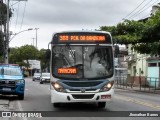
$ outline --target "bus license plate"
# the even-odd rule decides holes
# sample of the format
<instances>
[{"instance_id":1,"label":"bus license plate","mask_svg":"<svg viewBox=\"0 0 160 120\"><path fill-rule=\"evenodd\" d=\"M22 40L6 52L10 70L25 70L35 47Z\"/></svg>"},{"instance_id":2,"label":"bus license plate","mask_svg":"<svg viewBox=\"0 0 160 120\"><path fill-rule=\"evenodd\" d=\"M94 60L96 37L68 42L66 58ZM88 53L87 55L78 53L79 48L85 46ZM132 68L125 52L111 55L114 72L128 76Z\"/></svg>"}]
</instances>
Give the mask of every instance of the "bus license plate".
<instances>
[{"instance_id":1,"label":"bus license plate","mask_svg":"<svg viewBox=\"0 0 160 120\"><path fill-rule=\"evenodd\" d=\"M11 91L11 88L2 88L3 91Z\"/></svg>"}]
</instances>

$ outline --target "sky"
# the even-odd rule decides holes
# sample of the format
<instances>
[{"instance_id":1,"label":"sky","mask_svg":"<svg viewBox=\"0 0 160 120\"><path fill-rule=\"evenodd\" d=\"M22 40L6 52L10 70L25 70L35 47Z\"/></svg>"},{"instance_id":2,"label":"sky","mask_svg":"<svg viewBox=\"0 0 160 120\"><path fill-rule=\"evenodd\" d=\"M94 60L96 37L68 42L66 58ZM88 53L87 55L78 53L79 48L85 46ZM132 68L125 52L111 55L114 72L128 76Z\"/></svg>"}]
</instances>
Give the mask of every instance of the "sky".
<instances>
[{"instance_id":1,"label":"sky","mask_svg":"<svg viewBox=\"0 0 160 120\"><path fill-rule=\"evenodd\" d=\"M144 18L150 15L152 6L157 4L160 0L33 0L23 1L19 2L10 0L10 7L13 13L12 17L10 21L10 30L12 34L20 33L16 35L11 35L11 39L13 37L9 44L10 47L19 47L27 44L36 46L36 32L35 28L39 28L37 31L37 46L39 50L43 48L46 49L48 48L48 43L51 41L53 33L68 30L93 30L98 29L102 26L112 26L117 24L124 19L137 20ZM34 30L26 31L25 30L32 28ZM132 10L137 9L134 11Z\"/></svg>"}]
</instances>

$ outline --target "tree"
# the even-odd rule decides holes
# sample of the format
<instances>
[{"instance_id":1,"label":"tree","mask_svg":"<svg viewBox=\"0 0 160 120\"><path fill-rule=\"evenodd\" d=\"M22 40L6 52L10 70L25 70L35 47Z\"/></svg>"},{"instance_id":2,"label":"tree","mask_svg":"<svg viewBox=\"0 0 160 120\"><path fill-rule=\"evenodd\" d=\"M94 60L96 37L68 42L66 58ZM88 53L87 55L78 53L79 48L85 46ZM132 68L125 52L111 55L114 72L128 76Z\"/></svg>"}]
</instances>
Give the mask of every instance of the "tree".
<instances>
[{"instance_id":1,"label":"tree","mask_svg":"<svg viewBox=\"0 0 160 120\"><path fill-rule=\"evenodd\" d=\"M138 40L140 40L142 33L142 29L144 28L144 24L145 23L136 21L130 20L132 21L128 20L126 20L123 22L116 25L118 26L114 26L104 27L105 26L100 27L100 30L107 31L111 32L111 33L113 37L113 42L116 44L133 44L138 42Z\"/></svg>"},{"instance_id":2,"label":"tree","mask_svg":"<svg viewBox=\"0 0 160 120\"><path fill-rule=\"evenodd\" d=\"M42 70L43 70L47 68L49 69L49 62L50 60L48 56L47 51L46 49L41 49L39 52L39 58L41 62L41 66Z\"/></svg>"},{"instance_id":3,"label":"tree","mask_svg":"<svg viewBox=\"0 0 160 120\"><path fill-rule=\"evenodd\" d=\"M160 32L159 34L160 26L160 11L157 11L155 15L151 16L146 22L140 21L126 20L123 22L116 25L118 26L104 26L100 27L100 30L112 32L110 33L112 34L114 43L119 44L132 44L134 49L140 53L154 54L155 56L156 54L160 55L160 49L159 51L160 45Z\"/></svg>"},{"instance_id":4,"label":"tree","mask_svg":"<svg viewBox=\"0 0 160 120\"><path fill-rule=\"evenodd\" d=\"M0 11L1 11L0 15L1 15L0 20L0 22L1 20L0 25L4 25L6 23L7 19L7 5L3 3L0 3ZM10 8L9 13L9 18L12 17L12 12Z\"/></svg>"},{"instance_id":5,"label":"tree","mask_svg":"<svg viewBox=\"0 0 160 120\"><path fill-rule=\"evenodd\" d=\"M34 46L30 45L26 45L19 47L15 48L11 48L11 50L9 56L10 63L21 63L22 65L23 60L27 60L27 64L29 64L28 61L30 59L38 59L39 55L39 52Z\"/></svg>"}]
</instances>

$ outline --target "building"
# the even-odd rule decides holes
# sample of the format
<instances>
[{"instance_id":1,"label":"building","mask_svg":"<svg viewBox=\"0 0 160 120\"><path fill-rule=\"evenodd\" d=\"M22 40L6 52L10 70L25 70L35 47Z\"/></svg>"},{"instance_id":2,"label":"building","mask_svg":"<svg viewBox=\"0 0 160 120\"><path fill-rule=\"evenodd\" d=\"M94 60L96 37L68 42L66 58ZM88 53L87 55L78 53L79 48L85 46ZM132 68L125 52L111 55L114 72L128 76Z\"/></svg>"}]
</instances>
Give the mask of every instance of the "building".
<instances>
[{"instance_id":1,"label":"building","mask_svg":"<svg viewBox=\"0 0 160 120\"><path fill-rule=\"evenodd\" d=\"M147 84L153 87L160 85L160 65L159 67L160 61L160 57L158 56L153 56L145 54L140 54L135 51L132 49L132 45L128 45L128 55L124 56L124 61L128 62L128 74L127 78L128 82L134 83L135 85L139 85L139 84L143 85L145 84L146 86L146 82L147 80ZM159 4L153 6L151 11L151 15L155 15L156 11L160 9L160 3L157 3ZM149 19L147 18L143 19L138 21L141 21L145 22Z\"/></svg>"},{"instance_id":2,"label":"building","mask_svg":"<svg viewBox=\"0 0 160 120\"><path fill-rule=\"evenodd\" d=\"M116 79L120 82L122 82L126 81L127 75L127 73L128 65L126 61L124 61L125 54L126 56L128 53L126 47L127 46L120 46L119 44L118 51L117 55L115 55L114 63L115 67L115 75Z\"/></svg>"},{"instance_id":3,"label":"building","mask_svg":"<svg viewBox=\"0 0 160 120\"><path fill-rule=\"evenodd\" d=\"M128 55L124 57L125 61L129 62L128 63L128 78L129 82L139 85L141 81L141 84L145 84L145 80L147 75L147 63L146 59L151 55L144 54L140 54L135 51L132 48L131 50L132 45L128 45Z\"/></svg>"},{"instance_id":4,"label":"building","mask_svg":"<svg viewBox=\"0 0 160 120\"><path fill-rule=\"evenodd\" d=\"M38 60L28 60L29 66L29 68L22 68L26 71L24 72L28 71L29 72L29 76L34 76L32 75L36 72L41 72L41 62ZM27 63L26 59L24 62Z\"/></svg>"},{"instance_id":5,"label":"building","mask_svg":"<svg viewBox=\"0 0 160 120\"><path fill-rule=\"evenodd\" d=\"M160 9L160 3L159 3L156 5L152 6L151 15L155 15L156 11Z\"/></svg>"}]
</instances>

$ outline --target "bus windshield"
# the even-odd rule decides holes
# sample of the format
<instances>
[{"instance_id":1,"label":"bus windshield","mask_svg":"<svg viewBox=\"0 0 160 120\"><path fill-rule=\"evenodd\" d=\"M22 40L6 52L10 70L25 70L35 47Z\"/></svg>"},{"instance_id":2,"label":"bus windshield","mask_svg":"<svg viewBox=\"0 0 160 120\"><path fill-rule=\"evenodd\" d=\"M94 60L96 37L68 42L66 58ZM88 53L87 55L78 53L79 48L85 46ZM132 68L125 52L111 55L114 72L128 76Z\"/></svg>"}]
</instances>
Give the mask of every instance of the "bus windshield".
<instances>
[{"instance_id":1,"label":"bus windshield","mask_svg":"<svg viewBox=\"0 0 160 120\"><path fill-rule=\"evenodd\" d=\"M99 79L111 77L113 74L113 58L112 47L110 46L90 45L57 45L52 47L52 75L57 78L68 79L70 80L75 79Z\"/></svg>"}]
</instances>

